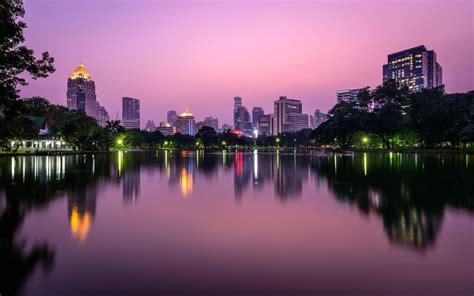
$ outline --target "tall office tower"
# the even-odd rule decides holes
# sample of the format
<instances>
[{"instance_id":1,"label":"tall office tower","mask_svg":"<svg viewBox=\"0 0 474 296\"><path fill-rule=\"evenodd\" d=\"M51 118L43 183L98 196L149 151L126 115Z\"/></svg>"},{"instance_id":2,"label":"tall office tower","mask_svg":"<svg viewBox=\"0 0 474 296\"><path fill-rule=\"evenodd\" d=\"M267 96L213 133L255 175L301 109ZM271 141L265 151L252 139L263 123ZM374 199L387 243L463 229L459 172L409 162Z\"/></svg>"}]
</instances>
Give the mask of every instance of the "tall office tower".
<instances>
[{"instance_id":1,"label":"tall office tower","mask_svg":"<svg viewBox=\"0 0 474 296\"><path fill-rule=\"evenodd\" d=\"M109 121L110 118L109 117L107 110L97 102L97 119L96 117L97 123L101 126L105 126L107 121Z\"/></svg>"},{"instance_id":2,"label":"tall office tower","mask_svg":"<svg viewBox=\"0 0 474 296\"><path fill-rule=\"evenodd\" d=\"M246 108L242 104L242 98L240 97L234 97L234 129L239 131L243 131L246 135L251 135L252 133L252 123L250 119L250 115Z\"/></svg>"},{"instance_id":3,"label":"tall office tower","mask_svg":"<svg viewBox=\"0 0 474 296\"><path fill-rule=\"evenodd\" d=\"M258 134L261 135L271 135L272 133L272 122L273 114L259 115L257 126L258 128Z\"/></svg>"},{"instance_id":4,"label":"tall office tower","mask_svg":"<svg viewBox=\"0 0 474 296\"><path fill-rule=\"evenodd\" d=\"M91 79L91 75L84 66L83 64L80 64L74 71L68 79L67 86L67 107L71 110L82 110L89 116L97 119L97 108L95 86L95 82Z\"/></svg>"},{"instance_id":5,"label":"tall office tower","mask_svg":"<svg viewBox=\"0 0 474 296\"><path fill-rule=\"evenodd\" d=\"M263 108L259 107L254 107L252 110L252 122L253 128L257 128L258 126L258 120L261 115L264 115L264 111Z\"/></svg>"},{"instance_id":6,"label":"tall office tower","mask_svg":"<svg viewBox=\"0 0 474 296\"><path fill-rule=\"evenodd\" d=\"M125 129L140 129L140 102L138 99L127 97L123 97L122 100L122 124Z\"/></svg>"},{"instance_id":7,"label":"tall office tower","mask_svg":"<svg viewBox=\"0 0 474 296\"><path fill-rule=\"evenodd\" d=\"M321 123L325 122L328 118L328 115L324 113L322 113L319 109L315 109L317 110L314 113L314 128L318 127Z\"/></svg>"},{"instance_id":8,"label":"tall office tower","mask_svg":"<svg viewBox=\"0 0 474 296\"><path fill-rule=\"evenodd\" d=\"M308 114L302 114L302 106L301 101L292 99L288 99L284 96L281 96L278 100L274 102L274 115L273 134L275 135L286 132L295 132L308 127Z\"/></svg>"},{"instance_id":9,"label":"tall office tower","mask_svg":"<svg viewBox=\"0 0 474 296\"><path fill-rule=\"evenodd\" d=\"M178 117L177 112L174 110L170 110L167 114L167 121L171 126L175 126L176 121Z\"/></svg>"},{"instance_id":10,"label":"tall office tower","mask_svg":"<svg viewBox=\"0 0 474 296\"><path fill-rule=\"evenodd\" d=\"M185 111L178 116L175 124L176 128L176 132L179 133L187 135L195 135L196 131L196 126L195 119L192 113L191 114L187 108Z\"/></svg>"},{"instance_id":11,"label":"tall office tower","mask_svg":"<svg viewBox=\"0 0 474 296\"><path fill-rule=\"evenodd\" d=\"M153 120L149 120L146 122L145 129L146 131L151 132L155 131L156 129L156 128L155 124Z\"/></svg>"},{"instance_id":12,"label":"tall office tower","mask_svg":"<svg viewBox=\"0 0 474 296\"><path fill-rule=\"evenodd\" d=\"M394 53L388 55L387 64L383 65L383 80L384 82L390 79L393 79L399 82L400 84L408 86L409 90L415 92L420 91L425 88L433 88L442 85L442 67L438 64L435 51L432 50L428 51L424 45L419 46Z\"/></svg>"}]
</instances>

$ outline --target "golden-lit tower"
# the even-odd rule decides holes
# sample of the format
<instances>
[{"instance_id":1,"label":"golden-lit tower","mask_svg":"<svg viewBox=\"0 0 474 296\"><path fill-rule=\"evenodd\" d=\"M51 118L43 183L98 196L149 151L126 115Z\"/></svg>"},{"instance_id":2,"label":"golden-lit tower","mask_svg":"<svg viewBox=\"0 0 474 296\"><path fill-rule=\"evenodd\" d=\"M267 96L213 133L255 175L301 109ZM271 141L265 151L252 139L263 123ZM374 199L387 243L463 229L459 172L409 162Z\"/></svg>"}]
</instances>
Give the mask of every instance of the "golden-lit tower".
<instances>
[{"instance_id":1,"label":"golden-lit tower","mask_svg":"<svg viewBox=\"0 0 474 296\"><path fill-rule=\"evenodd\" d=\"M87 115L97 119L98 115L98 104L96 100L95 82L91 78L90 74L83 64L80 64L73 72L68 79L67 88L67 107L72 110L84 110Z\"/></svg>"}]
</instances>

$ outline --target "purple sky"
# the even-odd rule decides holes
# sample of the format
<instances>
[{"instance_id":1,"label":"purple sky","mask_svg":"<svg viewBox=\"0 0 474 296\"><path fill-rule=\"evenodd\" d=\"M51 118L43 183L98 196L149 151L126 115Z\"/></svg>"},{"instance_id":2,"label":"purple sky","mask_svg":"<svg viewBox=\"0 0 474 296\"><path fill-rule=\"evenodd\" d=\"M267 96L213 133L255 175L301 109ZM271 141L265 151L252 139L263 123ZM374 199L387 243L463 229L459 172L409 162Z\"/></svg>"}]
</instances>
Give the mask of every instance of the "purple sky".
<instances>
[{"instance_id":1,"label":"purple sky","mask_svg":"<svg viewBox=\"0 0 474 296\"><path fill-rule=\"evenodd\" d=\"M152 119L157 123L166 119L167 110L173 109L182 112L186 105L199 121L206 116L217 116L221 124L225 122L231 123L234 96L242 96L245 107L262 106L267 113L273 110L273 102L280 94L303 101L303 111L312 114L316 108L326 111L335 104L335 92L339 89L379 85L382 79L382 68L388 53L423 44L437 52L439 62L443 68L443 77L447 92L462 92L474 89L474 9L472 0L420 1L374 1L224 1L91 1L60 1L24 0L26 9L26 43L38 53L48 50L55 58L56 72L48 78L35 81L21 91L23 96L41 95L54 103L66 105L66 79L80 62L84 63L96 83L97 97L113 119L118 111L121 119L121 96L129 96L141 99L141 119L143 127L147 119Z\"/></svg>"}]
</instances>

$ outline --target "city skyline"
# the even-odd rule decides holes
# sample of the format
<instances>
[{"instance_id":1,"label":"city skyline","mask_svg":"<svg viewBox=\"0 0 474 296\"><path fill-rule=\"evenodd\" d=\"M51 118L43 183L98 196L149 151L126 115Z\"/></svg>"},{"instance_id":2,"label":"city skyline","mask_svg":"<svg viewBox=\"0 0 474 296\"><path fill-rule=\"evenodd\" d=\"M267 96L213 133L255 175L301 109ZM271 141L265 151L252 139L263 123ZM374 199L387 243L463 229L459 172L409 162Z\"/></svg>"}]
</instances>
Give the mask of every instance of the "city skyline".
<instances>
[{"instance_id":1,"label":"city skyline","mask_svg":"<svg viewBox=\"0 0 474 296\"><path fill-rule=\"evenodd\" d=\"M26 44L34 49L36 53L47 49L55 58L56 72L46 79L31 82L29 86L22 89L22 97L40 95L54 103L65 105L66 81L73 69L82 62L92 74L96 83L97 100L103 104L112 118L120 109L121 97L128 96L140 98L144 107L141 116L144 120L164 121L169 110L182 110L187 106L199 120L211 116L219 118L220 123L232 123L232 98L241 95L250 111L255 105L272 111L273 101L282 96L300 100L304 106L303 113L312 114L316 108L326 112L336 103L336 90L358 88L368 86L374 87L382 83L381 66L386 63L388 54L421 45L434 49L443 68L443 79L447 92L461 92L473 89L472 44L472 4L468 1L449 2L435 1L412 3L384 1L380 3L328 2L286 4L282 3L195 3L189 6L167 3L140 3L132 7L118 3L63 3L52 1L43 3L26 2ZM44 13L58 14L58 20L43 18ZM154 12L164 13L161 21L153 20ZM154 36L149 40L142 40L133 35ZM131 14L122 25L117 23L127 13ZM393 17L396 25L389 22L379 22ZM410 18L410 24L400 23L405 18ZM77 16L87 13L90 17L82 19ZM285 22L278 23L280 17L285 17ZM368 14L375 20L367 21ZM210 21L209 15L217 16ZM409 31L414 25L418 29ZM98 32L90 31L91 26ZM380 34L385 29L386 36Z\"/></svg>"}]
</instances>

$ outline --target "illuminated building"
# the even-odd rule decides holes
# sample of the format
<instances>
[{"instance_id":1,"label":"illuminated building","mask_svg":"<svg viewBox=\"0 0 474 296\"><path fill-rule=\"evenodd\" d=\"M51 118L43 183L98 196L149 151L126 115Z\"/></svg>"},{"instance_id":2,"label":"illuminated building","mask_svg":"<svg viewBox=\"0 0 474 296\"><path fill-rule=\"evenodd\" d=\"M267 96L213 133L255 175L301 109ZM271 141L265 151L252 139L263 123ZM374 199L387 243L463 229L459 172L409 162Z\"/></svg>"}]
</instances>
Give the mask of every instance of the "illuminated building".
<instances>
[{"instance_id":1,"label":"illuminated building","mask_svg":"<svg viewBox=\"0 0 474 296\"><path fill-rule=\"evenodd\" d=\"M242 105L242 98L240 97L234 97L234 113L233 111L234 119L234 130L243 132L245 135L250 136L252 135L252 123L250 118L250 114L247 110L247 108Z\"/></svg>"},{"instance_id":2,"label":"illuminated building","mask_svg":"<svg viewBox=\"0 0 474 296\"><path fill-rule=\"evenodd\" d=\"M278 100L274 102L274 111L273 134L275 135L286 132L294 132L298 131L302 129L308 128L308 115L302 113L302 104L300 100L289 99L285 96L281 96Z\"/></svg>"},{"instance_id":3,"label":"illuminated building","mask_svg":"<svg viewBox=\"0 0 474 296\"><path fill-rule=\"evenodd\" d=\"M393 79L399 82L400 84L408 86L409 90L417 92L425 88L434 88L442 85L442 67L438 64L436 54L433 50L428 51L424 45L419 46L394 53L388 55L387 64L383 65L383 80L384 82L390 79Z\"/></svg>"},{"instance_id":4,"label":"illuminated building","mask_svg":"<svg viewBox=\"0 0 474 296\"><path fill-rule=\"evenodd\" d=\"M67 86L67 107L71 110L82 110L89 116L98 119L98 104L96 100L95 82L91 79L91 75L84 66L83 64L80 64L74 71L68 79Z\"/></svg>"},{"instance_id":5,"label":"illuminated building","mask_svg":"<svg viewBox=\"0 0 474 296\"><path fill-rule=\"evenodd\" d=\"M122 100L122 124L125 129L140 129L140 100L133 98L127 97L123 97Z\"/></svg>"},{"instance_id":6,"label":"illuminated building","mask_svg":"<svg viewBox=\"0 0 474 296\"><path fill-rule=\"evenodd\" d=\"M195 119L192 113L191 114L187 108L186 109L186 110L178 116L175 126L176 126L176 132L179 133L186 135L195 135L196 131L196 128Z\"/></svg>"},{"instance_id":7,"label":"illuminated building","mask_svg":"<svg viewBox=\"0 0 474 296\"><path fill-rule=\"evenodd\" d=\"M362 89L345 89L343 90L339 90L336 92L337 96L337 101L340 102L342 101L347 102L357 102L359 93Z\"/></svg>"}]
</instances>

